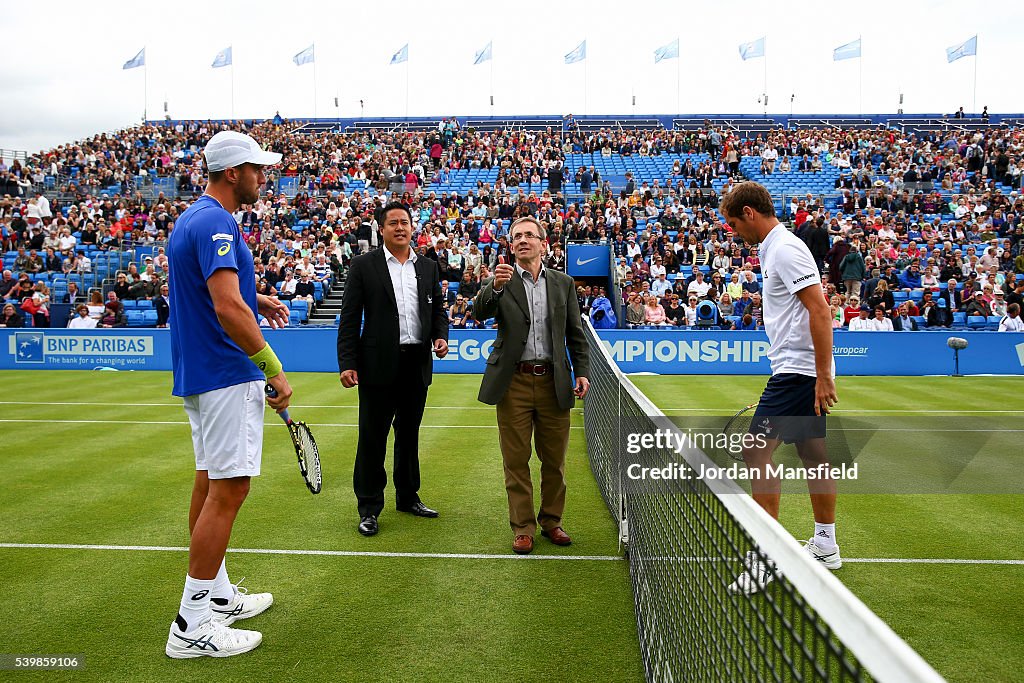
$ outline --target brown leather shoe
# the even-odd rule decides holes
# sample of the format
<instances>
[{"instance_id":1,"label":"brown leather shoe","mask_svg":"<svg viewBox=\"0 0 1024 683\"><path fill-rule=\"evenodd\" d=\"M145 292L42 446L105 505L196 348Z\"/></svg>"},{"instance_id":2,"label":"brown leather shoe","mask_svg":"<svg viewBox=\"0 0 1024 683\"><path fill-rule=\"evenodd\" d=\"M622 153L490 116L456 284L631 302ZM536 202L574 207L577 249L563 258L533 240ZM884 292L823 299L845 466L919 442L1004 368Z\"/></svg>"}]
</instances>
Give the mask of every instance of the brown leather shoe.
<instances>
[{"instance_id":1,"label":"brown leather shoe","mask_svg":"<svg viewBox=\"0 0 1024 683\"><path fill-rule=\"evenodd\" d=\"M559 546L567 546L571 545L572 541L569 535L564 532L560 527L558 527L548 530L542 530L542 536L549 538L552 543Z\"/></svg>"},{"instance_id":2,"label":"brown leather shoe","mask_svg":"<svg viewBox=\"0 0 1024 683\"><path fill-rule=\"evenodd\" d=\"M534 546L534 540L532 536L524 535L517 535L514 540L512 547L513 551L517 554L524 555L531 553Z\"/></svg>"}]
</instances>

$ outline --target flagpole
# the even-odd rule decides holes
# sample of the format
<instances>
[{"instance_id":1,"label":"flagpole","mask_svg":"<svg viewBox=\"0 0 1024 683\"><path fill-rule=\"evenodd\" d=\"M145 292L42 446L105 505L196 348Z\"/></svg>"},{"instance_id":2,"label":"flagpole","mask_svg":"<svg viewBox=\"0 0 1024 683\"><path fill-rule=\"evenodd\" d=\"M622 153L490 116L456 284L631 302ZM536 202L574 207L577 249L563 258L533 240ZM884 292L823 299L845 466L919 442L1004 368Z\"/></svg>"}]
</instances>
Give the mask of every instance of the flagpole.
<instances>
[{"instance_id":1,"label":"flagpole","mask_svg":"<svg viewBox=\"0 0 1024 683\"><path fill-rule=\"evenodd\" d=\"M406 86L405 109L405 117L408 118L409 116L409 63L408 55L406 55Z\"/></svg>"},{"instance_id":2,"label":"flagpole","mask_svg":"<svg viewBox=\"0 0 1024 683\"><path fill-rule=\"evenodd\" d=\"M144 105L143 123L144 125L148 118L147 114L148 100L148 67L145 61L143 65L144 69Z\"/></svg>"},{"instance_id":3,"label":"flagpole","mask_svg":"<svg viewBox=\"0 0 1024 683\"><path fill-rule=\"evenodd\" d=\"M676 57L677 63L677 107L676 116L680 116L681 114L680 96L681 88L681 55L679 54L678 41L680 41L680 37L677 37L677 53Z\"/></svg>"},{"instance_id":4,"label":"flagpole","mask_svg":"<svg viewBox=\"0 0 1024 683\"><path fill-rule=\"evenodd\" d=\"M859 45L858 54L859 76L859 115L863 115L863 107L862 103L863 91L863 72L862 65L863 61L862 56L862 36L858 36L858 47Z\"/></svg>"},{"instance_id":5,"label":"flagpole","mask_svg":"<svg viewBox=\"0 0 1024 683\"><path fill-rule=\"evenodd\" d=\"M313 81L314 103L314 119L316 119L318 115L317 102L317 72L316 67L315 46L315 42L313 45Z\"/></svg>"},{"instance_id":6,"label":"flagpole","mask_svg":"<svg viewBox=\"0 0 1024 683\"><path fill-rule=\"evenodd\" d=\"M975 50L974 58L975 56L974 69L973 89L972 108L972 113L977 113L976 101L977 81L977 54Z\"/></svg>"},{"instance_id":7,"label":"flagpole","mask_svg":"<svg viewBox=\"0 0 1024 683\"><path fill-rule=\"evenodd\" d=\"M233 55L233 50L232 53L231 76L231 117L233 121L235 119L234 96L234 78Z\"/></svg>"},{"instance_id":8,"label":"flagpole","mask_svg":"<svg viewBox=\"0 0 1024 683\"><path fill-rule=\"evenodd\" d=\"M490 99L491 115L493 118L494 112L493 84L493 65L494 61L493 54L493 46L491 43L491 55L489 60L490 62L490 84L489 88L490 92Z\"/></svg>"},{"instance_id":9,"label":"flagpole","mask_svg":"<svg viewBox=\"0 0 1024 683\"><path fill-rule=\"evenodd\" d=\"M588 75L587 56L588 55L584 54L584 64L585 62L584 71L585 69L584 78L584 115L588 114Z\"/></svg>"}]
</instances>

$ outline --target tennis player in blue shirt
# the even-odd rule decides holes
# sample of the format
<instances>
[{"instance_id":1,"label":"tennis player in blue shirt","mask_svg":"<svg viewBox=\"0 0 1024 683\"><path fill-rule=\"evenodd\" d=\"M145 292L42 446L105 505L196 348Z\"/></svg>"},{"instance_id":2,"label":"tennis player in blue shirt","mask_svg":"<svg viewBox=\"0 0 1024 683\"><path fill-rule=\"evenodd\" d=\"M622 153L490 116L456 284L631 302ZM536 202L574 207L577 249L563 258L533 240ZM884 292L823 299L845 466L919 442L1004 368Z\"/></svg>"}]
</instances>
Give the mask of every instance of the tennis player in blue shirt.
<instances>
[{"instance_id":1,"label":"tennis player in blue shirt","mask_svg":"<svg viewBox=\"0 0 1024 683\"><path fill-rule=\"evenodd\" d=\"M179 612L171 627L164 653L173 658L226 657L250 651L262 642L260 632L229 628L233 622L263 613L274 602L271 593L250 594L230 583L224 561L233 523L249 490L250 478L260 474L265 401L278 412L287 409L292 392L279 360L263 336L256 317L262 313L274 328L288 324L288 307L273 298L256 294L253 258L232 215L243 204L254 204L265 181L264 167L280 162L281 154L264 151L254 139L241 133L224 131L213 136L203 151L210 176L205 194L189 207L175 224L168 241L170 316L174 395L182 397L191 427L196 463L196 474L189 515L191 539L188 570ZM265 398L266 383L277 391L274 398Z\"/></svg>"}]
</instances>

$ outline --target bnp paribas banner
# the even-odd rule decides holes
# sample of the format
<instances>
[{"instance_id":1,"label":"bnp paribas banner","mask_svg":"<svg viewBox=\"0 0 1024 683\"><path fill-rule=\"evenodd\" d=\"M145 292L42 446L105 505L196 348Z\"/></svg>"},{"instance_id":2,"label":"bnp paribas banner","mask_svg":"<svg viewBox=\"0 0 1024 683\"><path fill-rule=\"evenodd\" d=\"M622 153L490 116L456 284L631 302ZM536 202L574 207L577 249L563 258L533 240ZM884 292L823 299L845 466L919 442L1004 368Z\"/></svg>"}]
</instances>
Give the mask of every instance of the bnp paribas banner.
<instances>
[{"instance_id":1,"label":"bnp paribas banner","mask_svg":"<svg viewBox=\"0 0 1024 683\"><path fill-rule=\"evenodd\" d=\"M960 352L960 371L964 374L1024 374L1024 333L928 331L924 332L835 332L833 349L838 375L943 375L953 373L953 353L946 343L951 335L967 339L968 348ZM0 369L64 369L171 370L169 330L128 328L114 330L0 329ZM668 329L660 330L604 330L599 335L622 371L664 374L770 374L769 343L764 332L685 331ZM299 328L264 332L288 371L337 373L337 332L335 328ZM448 357L434 361L434 372L482 374L495 339L496 330L451 330Z\"/></svg>"}]
</instances>

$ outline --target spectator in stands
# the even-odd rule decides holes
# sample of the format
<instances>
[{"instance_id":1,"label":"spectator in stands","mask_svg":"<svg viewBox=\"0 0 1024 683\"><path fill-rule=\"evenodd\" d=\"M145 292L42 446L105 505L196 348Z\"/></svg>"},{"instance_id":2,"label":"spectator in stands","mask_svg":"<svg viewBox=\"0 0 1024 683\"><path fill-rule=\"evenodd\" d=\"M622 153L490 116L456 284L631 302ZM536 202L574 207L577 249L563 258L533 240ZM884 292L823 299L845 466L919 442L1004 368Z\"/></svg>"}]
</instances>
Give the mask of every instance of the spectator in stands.
<instances>
[{"instance_id":1,"label":"spectator in stands","mask_svg":"<svg viewBox=\"0 0 1024 683\"><path fill-rule=\"evenodd\" d=\"M915 261L900 274L900 285L904 291L909 292L922 288L920 268L919 264Z\"/></svg>"},{"instance_id":2,"label":"spectator in stands","mask_svg":"<svg viewBox=\"0 0 1024 683\"><path fill-rule=\"evenodd\" d=\"M963 293L964 311L967 316L982 316L987 317L993 314L987 302L979 295L967 292L966 287Z\"/></svg>"},{"instance_id":3,"label":"spectator in stands","mask_svg":"<svg viewBox=\"0 0 1024 683\"><path fill-rule=\"evenodd\" d=\"M939 292L938 296L940 300L945 300L947 309L952 312L958 312L961 306L961 295L957 288L957 283L956 279L950 278L947 282L947 287Z\"/></svg>"},{"instance_id":4,"label":"spectator in stands","mask_svg":"<svg viewBox=\"0 0 1024 683\"><path fill-rule=\"evenodd\" d=\"M24 327L24 318L18 313L16 307L11 303L5 303L2 310L2 314L0 314L0 327L11 328L19 328Z\"/></svg>"},{"instance_id":5,"label":"spectator in stands","mask_svg":"<svg viewBox=\"0 0 1024 683\"><path fill-rule=\"evenodd\" d=\"M722 293L718 303L719 313L722 318L732 317L734 314L734 305L731 296L726 292Z\"/></svg>"},{"instance_id":6,"label":"spectator in stands","mask_svg":"<svg viewBox=\"0 0 1024 683\"><path fill-rule=\"evenodd\" d=\"M997 316L1005 316L1008 306L1007 302L1005 300L1003 289L996 288L994 292L993 299L990 305L992 311L992 315Z\"/></svg>"},{"instance_id":7,"label":"spectator in stands","mask_svg":"<svg viewBox=\"0 0 1024 683\"><path fill-rule=\"evenodd\" d=\"M468 300L472 300L479 291L480 287L479 280L474 278L468 270L463 273L463 277L459 283L459 294L463 296Z\"/></svg>"},{"instance_id":8,"label":"spectator in stands","mask_svg":"<svg viewBox=\"0 0 1024 683\"><path fill-rule=\"evenodd\" d=\"M644 324L645 314L645 306L638 293L630 293L626 308L626 312L627 324L632 327Z\"/></svg>"},{"instance_id":9,"label":"spectator in stands","mask_svg":"<svg viewBox=\"0 0 1024 683\"><path fill-rule=\"evenodd\" d=\"M904 302L898 309L897 314L893 319L893 326L895 331L918 331L918 324L911 316L909 303Z\"/></svg>"},{"instance_id":10,"label":"spectator in stands","mask_svg":"<svg viewBox=\"0 0 1024 683\"><path fill-rule=\"evenodd\" d=\"M753 271L751 270L745 270L743 273L743 279L742 286L743 290L748 291L751 295L760 292L761 288Z\"/></svg>"},{"instance_id":11,"label":"spectator in stands","mask_svg":"<svg viewBox=\"0 0 1024 683\"><path fill-rule=\"evenodd\" d=\"M744 289L743 285L740 281L739 272L734 270L731 274L729 283L726 286L726 292L734 301L740 298Z\"/></svg>"},{"instance_id":12,"label":"spectator in stands","mask_svg":"<svg viewBox=\"0 0 1024 683\"><path fill-rule=\"evenodd\" d=\"M101 291L98 289L94 289L90 292L88 305L90 317L98 321L102 316L104 312L104 303Z\"/></svg>"},{"instance_id":13,"label":"spectator in stands","mask_svg":"<svg viewBox=\"0 0 1024 683\"><path fill-rule=\"evenodd\" d=\"M893 321L888 315L886 309L881 306L874 308L874 316L871 321L873 331L894 331Z\"/></svg>"},{"instance_id":14,"label":"spectator in stands","mask_svg":"<svg viewBox=\"0 0 1024 683\"><path fill-rule=\"evenodd\" d=\"M304 271L295 285L294 292L294 299L306 300L309 310L312 311L315 305L315 287L311 278L312 272Z\"/></svg>"},{"instance_id":15,"label":"spectator in stands","mask_svg":"<svg viewBox=\"0 0 1024 683\"><path fill-rule=\"evenodd\" d=\"M869 311L867 307L860 307L857 311L857 317L852 318L849 322L849 331L873 331L874 327L873 322L868 318Z\"/></svg>"},{"instance_id":16,"label":"spectator in stands","mask_svg":"<svg viewBox=\"0 0 1024 683\"><path fill-rule=\"evenodd\" d=\"M127 320L120 304L116 301L108 301L105 307L104 313L97 324L97 328L119 328L127 326Z\"/></svg>"},{"instance_id":17,"label":"spectator in stands","mask_svg":"<svg viewBox=\"0 0 1024 683\"><path fill-rule=\"evenodd\" d=\"M843 321L845 326L848 326L852 320L858 316L861 308L859 297L855 296L850 296L847 300L846 305L843 309Z\"/></svg>"},{"instance_id":18,"label":"spectator in stands","mask_svg":"<svg viewBox=\"0 0 1024 683\"><path fill-rule=\"evenodd\" d=\"M692 282L690 282L687 288L687 293L691 295L696 295L700 299L704 298L711 287L710 283L705 282L703 272L698 270L695 274Z\"/></svg>"},{"instance_id":19,"label":"spectator in stands","mask_svg":"<svg viewBox=\"0 0 1024 683\"><path fill-rule=\"evenodd\" d=\"M1012 303L1007 306L1007 312L999 322L998 332L1024 332L1024 323L1020 316L1021 306L1016 303Z\"/></svg>"},{"instance_id":20,"label":"spectator in stands","mask_svg":"<svg viewBox=\"0 0 1024 683\"><path fill-rule=\"evenodd\" d=\"M14 278L11 270L4 270L0 279L0 298L7 298L8 293L18 284L18 281Z\"/></svg>"},{"instance_id":21,"label":"spectator in stands","mask_svg":"<svg viewBox=\"0 0 1024 683\"><path fill-rule=\"evenodd\" d=\"M157 315L156 328L164 328L168 327L169 314L170 310L169 295L168 285L165 283L160 285L160 290L158 295L154 300L154 305Z\"/></svg>"},{"instance_id":22,"label":"spectator in stands","mask_svg":"<svg viewBox=\"0 0 1024 683\"><path fill-rule=\"evenodd\" d=\"M33 284L27 273L22 273L19 277L17 284L9 290L6 298L20 302L26 298L30 298L33 294Z\"/></svg>"},{"instance_id":23,"label":"spectator in stands","mask_svg":"<svg viewBox=\"0 0 1024 683\"><path fill-rule=\"evenodd\" d=\"M117 294L118 300L123 300L129 298L130 285L127 279L126 273L122 272L117 272L115 279L115 284L112 291Z\"/></svg>"},{"instance_id":24,"label":"spectator in stands","mask_svg":"<svg viewBox=\"0 0 1024 683\"><path fill-rule=\"evenodd\" d=\"M895 308L894 295L889 290L888 285L885 280L879 279L873 291L867 298L868 305L873 309L883 308L887 316L891 315Z\"/></svg>"},{"instance_id":25,"label":"spectator in stands","mask_svg":"<svg viewBox=\"0 0 1024 683\"><path fill-rule=\"evenodd\" d=\"M854 239L851 245L850 251L845 255L839 265L844 286L847 294L851 294L859 297L861 289L861 284L865 274L865 261L860 250L860 244L858 240Z\"/></svg>"},{"instance_id":26,"label":"spectator in stands","mask_svg":"<svg viewBox=\"0 0 1024 683\"><path fill-rule=\"evenodd\" d=\"M926 327L951 327L953 323L953 318L952 314L948 308L946 300L940 298L927 308L927 312L923 311L926 316Z\"/></svg>"},{"instance_id":27,"label":"spectator in stands","mask_svg":"<svg viewBox=\"0 0 1024 683\"><path fill-rule=\"evenodd\" d=\"M287 271L281 284L280 290L278 294L278 298L283 301L293 300L296 296L296 288L298 283L295 279L292 271Z\"/></svg>"},{"instance_id":28,"label":"spectator in stands","mask_svg":"<svg viewBox=\"0 0 1024 683\"><path fill-rule=\"evenodd\" d=\"M467 301L460 292L456 297L454 302L449 310L449 322L452 327L459 329L465 329L472 319L471 313Z\"/></svg>"},{"instance_id":29,"label":"spectator in stands","mask_svg":"<svg viewBox=\"0 0 1024 683\"><path fill-rule=\"evenodd\" d=\"M666 273L661 272L651 286L651 291L654 296L660 299L672 290L672 284L667 279Z\"/></svg>"},{"instance_id":30,"label":"spectator in stands","mask_svg":"<svg viewBox=\"0 0 1024 683\"><path fill-rule=\"evenodd\" d=\"M89 316L89 309L87 305L83 304L79 304L75 310L77 314L68 322L67 327L73 329L94 329L97 325L97 321Z\"/></svg>"}]
</instances>

